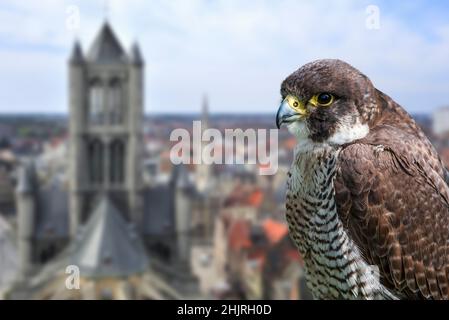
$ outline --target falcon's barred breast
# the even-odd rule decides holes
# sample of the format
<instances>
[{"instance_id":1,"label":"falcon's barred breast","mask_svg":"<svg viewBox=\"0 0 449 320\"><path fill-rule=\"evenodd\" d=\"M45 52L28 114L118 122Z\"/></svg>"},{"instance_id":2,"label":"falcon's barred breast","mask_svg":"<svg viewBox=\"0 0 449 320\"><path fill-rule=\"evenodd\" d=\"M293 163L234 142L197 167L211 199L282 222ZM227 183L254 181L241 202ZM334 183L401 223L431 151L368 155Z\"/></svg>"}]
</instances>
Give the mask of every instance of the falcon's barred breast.
<instances>
[{"instance_id":1,"label":"falcon's barred breast","mask_svg":"<svg viewBox=\"0 0 449 320\"><path fill-rule=\"evenodd\" d=\"M350 65L340 60L319 60L305 65L284 80L281 87L282 102L277 115L277 126L284 124L298 140L293 164L289 174L286 201L286 215L291 236L305 260L307 282L314 296L321 299L449 299L449 199L448 174L438 154L422 131L404 109L383 93L375 88L368 78Z\"/></svg>"}]
</instances>

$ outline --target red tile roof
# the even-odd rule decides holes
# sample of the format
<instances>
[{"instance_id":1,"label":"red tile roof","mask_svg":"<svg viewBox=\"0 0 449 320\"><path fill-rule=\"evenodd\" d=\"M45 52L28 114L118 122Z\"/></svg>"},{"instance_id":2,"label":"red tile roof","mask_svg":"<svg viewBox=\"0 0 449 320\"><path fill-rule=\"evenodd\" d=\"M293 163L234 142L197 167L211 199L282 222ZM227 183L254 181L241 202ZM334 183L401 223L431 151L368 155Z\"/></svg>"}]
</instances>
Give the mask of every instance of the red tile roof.
<instances>
[{"instance_id":1,"label":"red tile roof","mask_svg":"<svg viewBox=\"0 0 449 320\"><path fill-rule=\"evenodd\" d=\"M258 207L260 206L262 202L264 197L264 193L260 190L255 190L255 191L251 193L248 199L248 203L253 207Z\"/></svg>"},{"instance_id":2,"label":"red tile roof","mask_svg":"<svg viewBox=\"0 0 449 320\"><path fill-rule=\"evenodd\" d=\"M231 226L229 230L228 237L228 243L231 249L235 251L241 251L239 250L250 248L252 244L250 236L250 224L246 221L240 220L234 222Z\"/></svg>"},{"instance_id":3,"label":"red tile roof","mask_svg":"<svg viewBox=\"0 0 449 320\"><path fill-rule=\"evenodd\" d=\"M286 224L272 219L266 219L262 224L265 234L271 245L272 244L273 245L277 243L288 234L288 228Z\"/></svg>"},{"instance_id":4,"label":"red tile roof","mask_svg":"<svg viewBox=\"0 0 449 320\"><path fill-rule=\"evenodd\" d=\"M250 206L256 208L260 207L263 201L264 197L264 192L260 189L249 186L237 185L227 198L224 203L225 207L244 206Z\"/></svg>"}]
</instances>

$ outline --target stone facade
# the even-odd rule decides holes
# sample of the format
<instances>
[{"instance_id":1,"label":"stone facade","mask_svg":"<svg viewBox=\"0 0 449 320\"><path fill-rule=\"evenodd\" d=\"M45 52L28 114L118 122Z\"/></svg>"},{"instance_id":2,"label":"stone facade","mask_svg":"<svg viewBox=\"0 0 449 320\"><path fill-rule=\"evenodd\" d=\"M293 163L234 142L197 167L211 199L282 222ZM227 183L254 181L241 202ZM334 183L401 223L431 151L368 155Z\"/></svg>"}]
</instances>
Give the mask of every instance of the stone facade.
<instances>
[{"instance_id":1,"label":"stone facade","mask_svg":"<svg viewBox=\"0 0 449 320\"><path fill-rule=\"evenodd\" d=\"M57 176L46 178L44 183L39 177L33 162L24 163L20 172L16 195L20 281L10 297L27 298L30 280L41 277L46 271L63 263L62 256L69 257L78 253L71 251L84 232L97 207L106 201L111 204L105 208L114 208L115 215L121 215L123 219L118 220L127 231L130 227L145 247L142 259L149 259L153 270L184 296L195 296L199 291L196 278L190 272L191 246L191 213L198 208L203 208L204 198L199 194L192 176L183 165L174 167L169 182L144 185L142 179L144 96L144 62L137 43L126 53L108 23L104 23L88 52L84 54L80 43L76 42L69 60L69 124L67 167L62 180ZM113 230L102 230L99 225L90 227L101 229L105 234L104 239L115 239ZM121 263L119 256L131 250L121 250L116 255L114 263ZM104 212L104 217L113 213ZM102 219L93 219L101 224ZM95 252L86 248L85 252Z\"/></svg>"}]
</instances>

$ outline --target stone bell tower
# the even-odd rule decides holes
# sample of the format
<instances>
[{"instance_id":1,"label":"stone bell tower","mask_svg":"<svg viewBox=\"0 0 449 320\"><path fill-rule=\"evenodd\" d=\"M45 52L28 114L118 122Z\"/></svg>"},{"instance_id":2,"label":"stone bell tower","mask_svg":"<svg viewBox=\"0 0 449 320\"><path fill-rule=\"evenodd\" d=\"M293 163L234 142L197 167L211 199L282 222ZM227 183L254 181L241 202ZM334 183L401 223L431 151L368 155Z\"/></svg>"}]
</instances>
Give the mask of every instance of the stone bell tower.
<instances>
[{"instance_id":1,"label":"stone bell tower","mask_svg":"<svg viewBox=\"0 0 449 320\"><path fill-rule=\"evenodd\" d=\"M144 62L137 44L133 45L129 53L124 51L109 24L105 22L86 55L83 54L80 43L76 42L69 61L69 107L70 111L69 130L70 147L69 158L70 206L70 231L72 236L76 233L79 225L85 222L100 194L108 194L121 208L123 212L127 212L127 218L140 226L142 221L141 176L141 157L143 112Z\"/></svg>"}]
</instances>

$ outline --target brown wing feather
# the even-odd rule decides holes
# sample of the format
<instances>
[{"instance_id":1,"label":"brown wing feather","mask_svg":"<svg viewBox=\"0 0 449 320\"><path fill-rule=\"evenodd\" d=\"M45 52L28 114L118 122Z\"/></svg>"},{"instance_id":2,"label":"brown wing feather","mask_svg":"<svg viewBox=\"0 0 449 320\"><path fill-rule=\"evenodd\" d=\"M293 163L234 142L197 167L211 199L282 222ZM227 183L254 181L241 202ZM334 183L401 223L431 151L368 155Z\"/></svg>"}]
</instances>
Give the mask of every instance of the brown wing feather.
<instances>
[{"instance_id":1,"label":"brown wing feather","mask_svg":"<svg viewBox=\"0 0 449 320\"><path fill-rule=\"evenodd\" d=\"M408 298L420 298L449 299L448 279L449 273L448 243L449 239L449 189L445 179L445 169L439 165L440 161L433 149L429 150L428 143L409 133L384 125L373 130L367 138L345 147L341 152L339 158L339 168L335 181L336 196L339 214L350 234L369 262L378 266L385 286ZM383 149L374 147L382 145Z\"/></svg>"}]
</instances>

